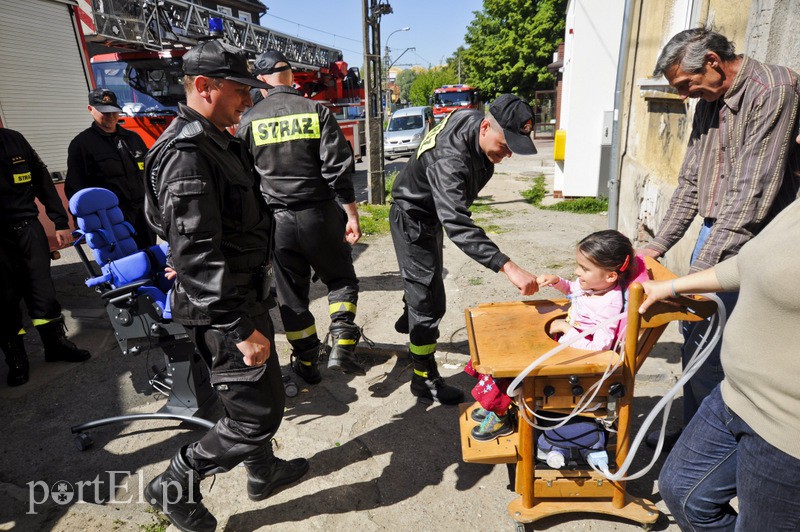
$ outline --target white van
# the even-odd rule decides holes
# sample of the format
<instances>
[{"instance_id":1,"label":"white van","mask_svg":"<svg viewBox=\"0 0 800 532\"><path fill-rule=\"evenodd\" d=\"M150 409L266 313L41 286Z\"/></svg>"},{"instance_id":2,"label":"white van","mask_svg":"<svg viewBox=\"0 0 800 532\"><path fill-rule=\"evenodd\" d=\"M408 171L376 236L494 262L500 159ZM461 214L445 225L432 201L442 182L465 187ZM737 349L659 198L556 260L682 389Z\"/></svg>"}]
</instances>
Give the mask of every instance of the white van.
<instances>
[{"instance_id":1,"label":"white van","mask_svg":"<svg viewBox=\"0 0 800 532\"><path fill-rule=\"evenodd\" d=\"M425 135L434 127L434 120L432 108L427 106L400 109L396 110L391 117L384 134L384 155L387 160L397 157L409 155L416 151Z\"/></svg>"}]
</instances>

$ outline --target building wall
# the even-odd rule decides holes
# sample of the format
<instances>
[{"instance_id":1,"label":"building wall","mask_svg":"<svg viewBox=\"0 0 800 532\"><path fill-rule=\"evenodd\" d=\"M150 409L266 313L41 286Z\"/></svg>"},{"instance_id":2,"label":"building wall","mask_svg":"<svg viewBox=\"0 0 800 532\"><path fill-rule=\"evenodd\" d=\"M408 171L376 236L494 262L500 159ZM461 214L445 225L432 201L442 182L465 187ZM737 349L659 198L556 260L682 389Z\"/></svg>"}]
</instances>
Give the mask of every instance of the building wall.
<instances>
[{"instance_id":1,"label":"building wall","mask_svg":"<svg viewBox=\"0 0 800 532\"><path fill-rule=\"evenodd\" d=\"M624 5L624 0L571 0L567 9L564 61L564 73L561 106L560 126L566 133L566 149L564 162L555 166L554 189L562 191L565 197L607 195L605 176L601 176L601 168L604 113L613 110L618 57Z\"/></svg>"},{"instance_id":2,"label":"building wall","mask_svg":"<svg viewBox=\"0 0 800 532\"><path fill-rule=\"evenodd\" d=\"M621 124L622 130L619 216L619 229L640 244L650 240L664 216L675 187L689 138L695 102L691 100L683 101L667 91L664 82L658 83L650 78L662 46L678 31L701 24L709 24L733 41L740 52L746 51L748 23L753 5L764 4L766 0L745 0L734 2L726 0L635 0ZM700 224L697 219L682 240L666 255L665 264L676 273L686 273ZM758 40L764 47L775 46L766 44L771 38L762 37ZM776 28L765 28L762 24L761 30L772 35ZM784 0L767 0L772 4Z\"/></svg>"}]
</instances>

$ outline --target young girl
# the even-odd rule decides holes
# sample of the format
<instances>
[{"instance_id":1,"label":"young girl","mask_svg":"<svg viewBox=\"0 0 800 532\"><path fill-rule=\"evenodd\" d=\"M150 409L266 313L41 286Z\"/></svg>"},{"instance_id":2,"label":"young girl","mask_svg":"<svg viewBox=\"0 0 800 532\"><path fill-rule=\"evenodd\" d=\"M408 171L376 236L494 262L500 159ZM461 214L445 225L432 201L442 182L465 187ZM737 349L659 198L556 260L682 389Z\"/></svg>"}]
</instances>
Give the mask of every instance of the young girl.
<instances>
[{"instance_id":1,"label":"young girl","mask_svg":"<svg viewBox=\"0 0 800 532\"><path fill-rule=\"evenodd\" d=\"M584 331L622 312L624 305L624 290L632 276L634 265L634 250L629 239L616 230L605 230L590 234L578 243L576 251L576 280L569 281L552 274L541 275L537 280L540 287L551 286L568 295L571 305L566 319L555 320L550 326L549 335L558 338L559 343L565 343L580 335ZM480 379L471 394L482 406L472 411L472 419L480 423L471 432L472 437L479 441L488 441L513 432L513 423L508 414L512 399L505 392L512 379L494 379L490 376L478 374L469 363L464 371ZM609 349L615 344L618 325L615 321L572 343L572 347L597 351Z\"/></svg>"}]
</instances>

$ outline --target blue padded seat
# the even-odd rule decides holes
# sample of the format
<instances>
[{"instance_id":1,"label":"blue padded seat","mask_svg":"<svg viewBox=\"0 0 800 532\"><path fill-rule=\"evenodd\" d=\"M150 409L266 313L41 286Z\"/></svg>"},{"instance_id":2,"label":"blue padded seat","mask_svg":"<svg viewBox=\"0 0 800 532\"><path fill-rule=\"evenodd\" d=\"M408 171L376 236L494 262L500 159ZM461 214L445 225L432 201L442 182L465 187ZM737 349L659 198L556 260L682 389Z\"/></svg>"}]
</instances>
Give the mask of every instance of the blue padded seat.
<instances>
[{"instance_id":1,"label":"blue padded seat","mask_svg":"<svg viewBox=\"0 0 800 532\"><path fill-rule=\"evenodd\" d=\"M166 279L163 272L169 247L165 243L153 246L145 250L138 250L132 235L136 234L131 224L125 221L122 212L118 206L118 199L114 193L104 188L93 187L80 190L69 200L70 211L76 216L78 228L74 233L78 238L77 245L83 238L93 251L95 261L101 268L101 275L86 280L86 285L92 287L107 283L114 289L142 280L151 280L153 284L140 287L137 293L149 295L161 310L164 318L171 318L168 293L173 283Z\"/></svg>"}]
</instances>

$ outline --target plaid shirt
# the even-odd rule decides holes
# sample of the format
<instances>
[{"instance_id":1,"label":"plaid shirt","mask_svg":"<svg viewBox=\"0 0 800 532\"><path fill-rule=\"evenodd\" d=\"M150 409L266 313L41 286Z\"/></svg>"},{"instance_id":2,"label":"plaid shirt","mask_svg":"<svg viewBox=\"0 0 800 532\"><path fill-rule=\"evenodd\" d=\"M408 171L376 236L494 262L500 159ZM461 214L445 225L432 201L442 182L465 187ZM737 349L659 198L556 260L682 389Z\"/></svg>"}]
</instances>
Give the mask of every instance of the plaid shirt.
<instances>
[{"instance_id":1,"label":"plaid shirt","mask_svg":"<svg viewBox=\"0 0 800 532\"><path fill-rule=\"evenodd\" d=\"M764 64L743 55L740 68L731 86L723 97L713 102L699 101L696 107L689 145L667 213L649 247L664 253L682 237L697 214L714 221L710 235L691 267L691 272L706 269L729 257L736 255L741 247L761 230L779 211L793 201L797 194L800 163L800 147L795 143L800 87L797 74L786 67Z\"/></svg>"}]
</instances>

